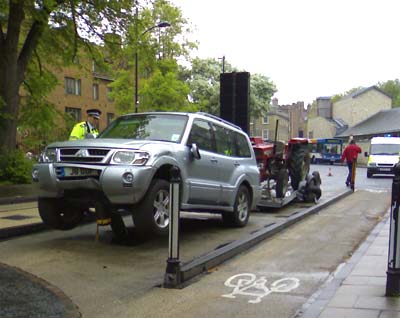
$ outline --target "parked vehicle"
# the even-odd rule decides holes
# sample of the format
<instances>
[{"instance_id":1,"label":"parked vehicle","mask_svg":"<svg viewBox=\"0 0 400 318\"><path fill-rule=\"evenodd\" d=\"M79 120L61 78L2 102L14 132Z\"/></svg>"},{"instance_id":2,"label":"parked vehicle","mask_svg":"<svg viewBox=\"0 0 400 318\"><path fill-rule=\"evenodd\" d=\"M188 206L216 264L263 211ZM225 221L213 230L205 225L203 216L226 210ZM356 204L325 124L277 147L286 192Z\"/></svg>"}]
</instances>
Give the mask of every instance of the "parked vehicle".
<instances>
[{"instance_id":1,"label":"parked vehicle","mask_svg":"<svg viewBox=\"0 0 400 318\"><path fill-rule=\"evenodd\" d=\"M332 165L335 163L340 163L340 160L343 148L343 142L341 139L333 138L320 138L316 139L309 139L312 145L311 152L311 162L316 164L323 163L328 163Z\"/></svg>"},{"instance_id":2,"label":"parked vehicle","mask_svg":"<svg viewBox=\"0 0 400 318\"><path fill-rule=\"evenodd\" d=\"M287 144L277 140L278 122L277 120L274 142L263 142L261 138L255 137L251 138L258 165L260 172L260 180L262 192L261 199L259 203L259 207L279 207L288 203L297 198L303 201L312 202L317 202L321 195L321 191L320 187L321 181L319 173L316 171L310 174L310 152L311 144L309 140L305 138L293 138L289 140Z\"/></svg>"},{"instance_id":3,"label":"parked vehicle","mask_svg":"<svg viewBox=\"0 0 400 318\"><path fill-rule=\"evenodd\" d=\"M224 222L230 226L242 227L247 224L251 210L256 207L260 198L259 172L254 153L248 136L238 127L217 117L202 113L176 113L158 112L150 113L129 114L116 119L96 139L56 142L47 146L39 162L33 169L33 179L38 182L41 191L38 204L39 213L44 223L52 229L67 230L74 228L81 222L85 212L94 209L98 224L110 224L115 235L123 235L125 230L120 211L126 210L131 212L138 236L164 235L168 232L169 218L169 172L172 167L178 167L182 176L181 191L181 209L185 211L205 211L221 213Z\"/></svg>"},{"instance_id":4,"label":"parked vehicle","mask_svg":"<svg viewBox=\"0 0 400 318\"><path fill-rule=\"evenodd\" d=\"M365 156L368 157L367 170L367 178L371 178L376 174L393 174L393 169L395 164L399 162L400 146L400 137L373 137L371 140L369 152L365 152Z\"/></svg>"},{"instance_id":5,"label":"parked vehicle","mask_svg":"<svg viewBox=\"0 0 400 318\"><path fill-rule=\"evenodd\" d=\"M321 181L319 172L315 171L311 174L309 173L310 167L310 144L307 138L291 138L286 145L281 142L266 143L257 138L251 138L256 156L258 166L260 170L260 179L262 192L260 201L258 205L260 208L269 207L280 207L287 204L296 198L302 201L311 202L317 202L321 196L321 191L320 187Z\"/></svg>"}]
</instances>

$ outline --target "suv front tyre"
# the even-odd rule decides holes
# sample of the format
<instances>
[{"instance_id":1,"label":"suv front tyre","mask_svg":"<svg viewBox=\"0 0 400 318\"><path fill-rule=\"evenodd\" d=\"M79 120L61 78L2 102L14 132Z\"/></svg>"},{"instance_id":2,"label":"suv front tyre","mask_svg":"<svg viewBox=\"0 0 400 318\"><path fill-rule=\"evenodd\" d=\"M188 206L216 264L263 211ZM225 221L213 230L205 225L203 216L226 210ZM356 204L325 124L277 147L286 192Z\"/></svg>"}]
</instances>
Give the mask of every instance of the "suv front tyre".
<instances>
[{"instance_id":1,"label":"suv front tyre","mask_svg":"<svg viewBox=\"0 0 400 318\"><path fill-rule=\"evenodd\" d=\"M141 238L146 238L154 234L158 236L163 236L168 235L169 219L169 182L163 179L154 179L151 183L148 192L142 201L135 206L133 213L133 221L135 225L137 235Z\"/></svg>"},{"instance_id":2,"label":"suv front tyre","mask_svg":"<svg viewBox=\"0 0 400 318\"><path fill-rule=\"evenodd\" d=\"M245 227L248 222L249 217L251 208L251 203L250 194L248 189L245 185L241 185L236 196L234 207L234 212L223 212L222 215L223 221L226 225L236 227Z\"/></svg>"}]
</instances>

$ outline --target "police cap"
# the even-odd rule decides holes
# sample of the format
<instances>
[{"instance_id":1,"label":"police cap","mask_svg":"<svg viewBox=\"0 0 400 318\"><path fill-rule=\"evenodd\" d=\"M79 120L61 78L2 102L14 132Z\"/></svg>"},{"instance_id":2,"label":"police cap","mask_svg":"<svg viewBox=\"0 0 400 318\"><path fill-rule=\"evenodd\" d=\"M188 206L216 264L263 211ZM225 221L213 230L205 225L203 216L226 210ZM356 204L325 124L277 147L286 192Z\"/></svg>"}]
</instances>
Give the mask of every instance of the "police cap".
<instances>
[{"instance_id":1,"label":"police cap","mask_svg":"<svg viewBox=\"0 0 400 318\"><path fill-rule=\"evenodd\" d=\"M93 117L97 119L99 119L101 114L101 111L97 109L88 109L87 112L88 115Z\"/></svg>"}]
</instances>

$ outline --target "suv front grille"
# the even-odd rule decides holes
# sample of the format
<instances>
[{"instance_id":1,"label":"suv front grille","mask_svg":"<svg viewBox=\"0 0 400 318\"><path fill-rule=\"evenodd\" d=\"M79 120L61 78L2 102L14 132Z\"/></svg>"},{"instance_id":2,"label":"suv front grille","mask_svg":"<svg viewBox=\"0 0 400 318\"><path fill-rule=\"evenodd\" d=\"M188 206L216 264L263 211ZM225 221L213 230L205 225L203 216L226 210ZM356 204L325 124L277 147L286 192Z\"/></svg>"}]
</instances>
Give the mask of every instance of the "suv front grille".
<instances>
[{"instance_id":1,"label":"suv front grille","mask_svg":"<svg viewBox=\"0 0 400 318\"><path fill-rule=\"evenodd\" d=\"M59 148L59 158L60 162L77 162L82 163L86 162L89 163L93 163L102 162L107 155L111 149L97 148Z\"/></svg>"}]
</instances>

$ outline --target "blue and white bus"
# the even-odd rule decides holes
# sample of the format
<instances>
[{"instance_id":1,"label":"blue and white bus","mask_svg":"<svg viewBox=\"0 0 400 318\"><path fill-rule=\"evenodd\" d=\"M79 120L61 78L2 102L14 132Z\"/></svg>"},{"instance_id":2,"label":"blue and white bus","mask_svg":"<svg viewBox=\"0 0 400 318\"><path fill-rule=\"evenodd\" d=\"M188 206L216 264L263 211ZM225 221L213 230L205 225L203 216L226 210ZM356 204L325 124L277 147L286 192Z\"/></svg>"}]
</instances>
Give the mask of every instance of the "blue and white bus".
<instances>
[{"instance_id":1,"label":"blue and white bus","mask_svg":"<svg viewBox=\"0 0 400 318\"><path fill-rule=\"evenodd\" d=\"M333 138L320 138L316 139L311 139L312 148L311 155L311 163L328 163L332 165L336 162L340 162L340 160L343 148L343 142L341 139Z\"/></svg>"}]
</instances>

